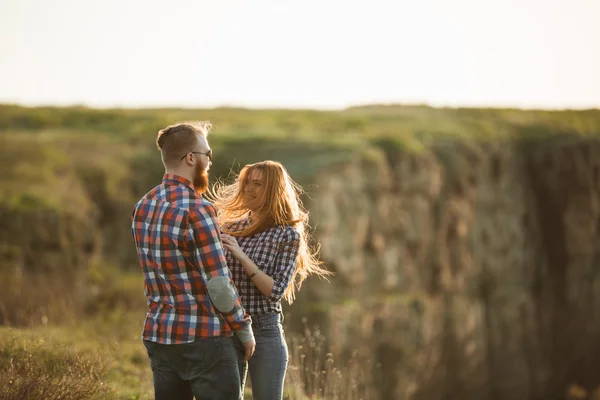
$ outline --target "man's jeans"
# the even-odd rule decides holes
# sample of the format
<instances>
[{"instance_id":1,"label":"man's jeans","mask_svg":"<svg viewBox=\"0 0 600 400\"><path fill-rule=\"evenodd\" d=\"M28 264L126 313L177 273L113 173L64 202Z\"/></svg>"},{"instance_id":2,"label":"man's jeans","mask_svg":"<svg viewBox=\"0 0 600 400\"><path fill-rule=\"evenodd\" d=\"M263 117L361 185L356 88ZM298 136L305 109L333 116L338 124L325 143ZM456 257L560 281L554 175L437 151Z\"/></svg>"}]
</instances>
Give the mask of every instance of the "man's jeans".
<instances>
[{"instance_id":1,"label":"man's jeans","mask_svg":"<svg viewBox=\"0 0 600 400\"><path fill-rule=\"evenodd\" d=\"M144 340L144 344L147 350L153 373L155 400L194 400L210 400L214 399L237 400L241 397L241 386L235 347L232 337L212 337L214 338L199 339L193 343L183 344L166 345Z\"/></svg>"},{"instance_id":2,"label":"man's jeans","mask_svg":"<svg viewBox=\"0 0 600 400\"><path fill-rule=\"evenodd\" d=\"M245 383L246 373L249 372L252 386L252 400L275 400L282 399L285 376L288 362L288 350L279 314L270 314L268 315L252 315L252 326L256 342L255 352L247 364L243 362L244 351L242 343L237 337L234 339L238 356L240 375L242 382L242 390Z\"/></svg>"}]
</instances>

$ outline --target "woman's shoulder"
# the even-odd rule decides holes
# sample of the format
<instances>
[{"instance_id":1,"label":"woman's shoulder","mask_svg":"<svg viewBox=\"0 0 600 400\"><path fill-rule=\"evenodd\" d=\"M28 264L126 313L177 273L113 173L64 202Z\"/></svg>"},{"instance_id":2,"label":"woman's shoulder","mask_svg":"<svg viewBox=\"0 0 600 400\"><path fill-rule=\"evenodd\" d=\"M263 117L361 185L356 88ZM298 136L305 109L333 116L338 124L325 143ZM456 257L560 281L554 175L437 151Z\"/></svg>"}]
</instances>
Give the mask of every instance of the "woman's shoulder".
<instances>
[{"instance_id":1,"label":"woman's shoulder","mask_svg":"<svg viewBox=\"0 0 600 400\"><path fill-rule=\"evenodd\" d=\"M278 234L277 236L280 242L294 242L300 240L300 234L298 230L294 226L288 225L282 225L276 226L271 228L271 230L276 230Z\"/></svg>"}]
</instances>

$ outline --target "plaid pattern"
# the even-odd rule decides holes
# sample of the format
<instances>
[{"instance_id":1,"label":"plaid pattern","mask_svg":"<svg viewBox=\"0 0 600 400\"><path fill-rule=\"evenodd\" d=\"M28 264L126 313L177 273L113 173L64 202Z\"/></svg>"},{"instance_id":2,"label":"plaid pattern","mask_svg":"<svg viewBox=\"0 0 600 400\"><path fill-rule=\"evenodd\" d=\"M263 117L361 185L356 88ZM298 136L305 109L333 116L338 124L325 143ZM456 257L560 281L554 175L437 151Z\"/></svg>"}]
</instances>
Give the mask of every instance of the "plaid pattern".
<instances>
[{"instance_id":1,"label":"plaid pattern","mask_svg":"<svg viewBox=\"0 0 600 400\"><path fill-rule=\"evenodd\" d=\"M238 244L244 252L262 271L273 278L274 286L270 296L265 296L255 287L239 262L225 249L226 259L233 276L233 280L239 292L244 306L249 314L258 315L278 313L282 313L281 299L291 279L297 263L300 237L299 233L291 226L276 226L258 234L248 237L236 237ZM249 225L250 221L246 218L231 225L229 230L238 231Z\"/></svg>"},{"instance_id":2,"label":"plaid pattern","mask_svg":"<svg viewBox=\"0 0 600 400\"><path fill-rule=\"evenodd\" d=\"M242 307L236 291L233 311L226 313L217 311L210 300L207 289L207 280L217 276L231 277L224 256L214 207L197 193L190 181L175 175L165 174L162 182L143 197L135 206L132 217L132 231L144 277L145 293L149 309L145 318L142 339L165 344L178 344L194 342L196 338L231 335L232 331L248 326L251 320Z\"/></svg>"}]
</instances>

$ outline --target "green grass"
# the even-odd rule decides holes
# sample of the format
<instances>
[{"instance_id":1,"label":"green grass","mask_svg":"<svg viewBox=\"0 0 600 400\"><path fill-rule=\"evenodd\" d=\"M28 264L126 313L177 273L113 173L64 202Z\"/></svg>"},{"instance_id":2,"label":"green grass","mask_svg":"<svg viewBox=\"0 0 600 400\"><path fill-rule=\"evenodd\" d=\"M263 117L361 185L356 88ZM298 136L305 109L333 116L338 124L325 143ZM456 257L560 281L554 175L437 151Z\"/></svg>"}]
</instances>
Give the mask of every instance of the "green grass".
<instances>
[{"instance_id":1,"label":"green grass","mask_svg":"<svg viewBox=\"0 0 600 400\"><path fill-rule=\"evenodd\" d=\"M311 138L321 143L340 136L343 140L354 136L364 139L388 137L402 141L408 136L413 136L417 139L424 136L450 136L458 138L493 138L518 136L518 129L525 126L543 125L546 130L566 130L583 134L600 134L600 110L559 111L500 109L450 108L434 108L426 106L402 106L398 105L354 107L343 111L287 110L257 110L234 108L196 109L114 109L102 110L79 107L56 108L52 107L30 108L0 104L0 132L14 130L31 133L49 130L84 132L88 135L104 135L116 139L127 140L152 139L159 129L177 120L206 119L213 121L217 133L212 139L217 140L232 137L250 141L256 138Z\"/></svg>"},{"instance_id":2,"label":"green grass","mask_svg":"<svg viewBox=\"0 0 600 400\"><path fill-rule=\"evenodd\" d=\"M17 377L26 382L38 376L51 376L51 380L46 383L49 393L57 393L64 390L82 394L84 390L95 389L93 396L80 399L149 400L153 398L152 375L148 358L140 338L141 323L144 315L143 310L125 312L117 310L71 324L39 326L35 328L19 329L0 327L0 380L6 382ZM336 367L332 354L326 352L325 339L318 331L307 330L304 335L289 332L290 363L287 374L284 398L288 400L324 399L358 399L358 385L365 382L364 367L356 360L351 360L349 369L343 371ZM8 365L16 358L24 361L35 360L35 367L9 370ZM252 399L251 387L246 387L245 399ZM352 387L346 385L346 378L355 383ZM0 395L0 400L11 399L15 397ZM76 379L78 384L69 386L69 382ZM37 374L25 373L36 369ZM44 397L31 397L36 399Z\"/></svg>"},{"instance_id":3,"label":"green grass","mask_svg":"<svg viewBox=\"0 0 600 400\"><path fill-rule=\"evenodd\" d=\"M153 399L151 372L145 350L131 321L139 320L139 315L124 314L103 316L98 318L60 326L45 326L29 329L20 329L0 328L0 346L5 352L0 362L23 355L31 354L56 366L48 369L47 374L60 375L68 364L78 357L84 362L76 366L81 374L87 371L80 365L89 365L91 378L87 377L88 381L95 379L94 373L100 381L101 390L106 393L108 399Z\"/></svg>"},{"instance_id":4,"label":"green grass","mask_svg":"<svg viewBox=\"0 0 600 400\"><path fill-rule=\"evenodd\" d=\"M433 108L425 106L378 105L352 108L342 111L288 110L256 110L233 108L201 109L91 109L83 107L47 107L31 108L0 104L0 168L8 172L0 183L0 200L14 207L59 207L68 203L72 210L86 213L99 201L130 202L158 181L162 175L162 165L154 143L156 131L179 120L210 119L215 128L209 139L215 151L214 177L226 177L232 168L236 171L244 164L269 159L281 161L298 181L308 185L317 173L335 164L362 157L375 160L400 152L421 152L428 148L466 141L542 140L568 138L579 140L600 135L600 110L566 111L525 111L510 109ZM23 185L34 180L36 185Z\"/></svg>"}]
</instances>

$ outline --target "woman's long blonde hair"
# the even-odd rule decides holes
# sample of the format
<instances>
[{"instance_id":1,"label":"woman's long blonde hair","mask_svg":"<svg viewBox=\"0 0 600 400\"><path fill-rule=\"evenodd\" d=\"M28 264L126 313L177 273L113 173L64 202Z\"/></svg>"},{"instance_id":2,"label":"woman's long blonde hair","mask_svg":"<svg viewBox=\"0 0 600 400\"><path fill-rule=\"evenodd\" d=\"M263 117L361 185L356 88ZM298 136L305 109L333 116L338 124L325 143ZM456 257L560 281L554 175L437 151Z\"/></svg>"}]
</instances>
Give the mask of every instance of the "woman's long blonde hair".
<instances>
[{"instance_id":1,"label":"woman's long blonde hair","mask_svg":"<svg viewBox=\"0 0 600 400\"><path fill-rule=\"evenodd\" d=\"M264 231L274 226L293 226L300 235L298 261L290 282L284 293L284 297L291 305L294 301L296 288L299 290L304 280L311 274L322 276L333 274L322 267L322 263L317 257L319 245L312 252L309 243L310 237L307 231L308 225L308 213L303 207L300 196L304 192L299 185L292 180L284 166L278 162L268 160L244 166L232 184L217 183L209 192L207 197L214 204L218 211L218 216L223 232L237 237L250 236ZM244 206L243 195L248 176L255 170L262 171L264 179L264 191L257 208L261 211L252 217L250 224L242 230L229 230L233 223L249 216L250 210Z\"/></svg>"}]
</instances>

